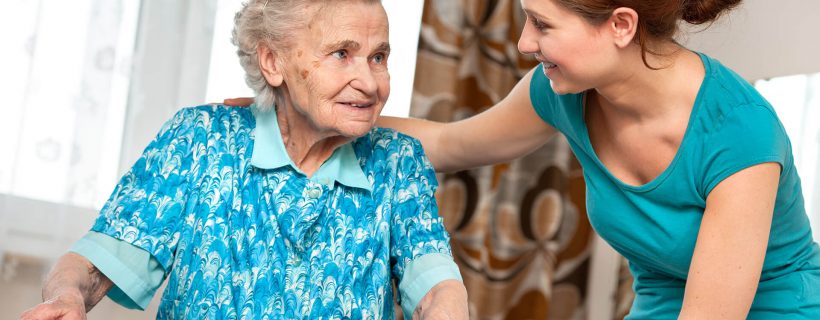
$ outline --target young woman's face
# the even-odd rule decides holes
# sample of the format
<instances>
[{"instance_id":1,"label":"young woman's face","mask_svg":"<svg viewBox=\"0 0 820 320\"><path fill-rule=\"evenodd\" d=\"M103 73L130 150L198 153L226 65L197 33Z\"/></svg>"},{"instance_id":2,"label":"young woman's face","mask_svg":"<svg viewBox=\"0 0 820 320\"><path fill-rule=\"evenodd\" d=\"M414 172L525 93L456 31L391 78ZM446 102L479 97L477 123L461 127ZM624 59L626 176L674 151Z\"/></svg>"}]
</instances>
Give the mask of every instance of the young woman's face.
<instances>
[{"instance_id":1,"label":"young woman's face","mask_svg":"<svg viewBox=\"0 0 820 320\"><path fill-rule=\"evenodd\" d=\"M545 74L550 79L553 90L558 94L578 93L595 87L603 80L614 65L614 54L615 46L604 31L607 23L597 27L575 13L560 6L553 0L520 0L526 14L527 20L518 43L518 50L524 54L531 54L542 63Z\"/></svg>"}]
</instances>

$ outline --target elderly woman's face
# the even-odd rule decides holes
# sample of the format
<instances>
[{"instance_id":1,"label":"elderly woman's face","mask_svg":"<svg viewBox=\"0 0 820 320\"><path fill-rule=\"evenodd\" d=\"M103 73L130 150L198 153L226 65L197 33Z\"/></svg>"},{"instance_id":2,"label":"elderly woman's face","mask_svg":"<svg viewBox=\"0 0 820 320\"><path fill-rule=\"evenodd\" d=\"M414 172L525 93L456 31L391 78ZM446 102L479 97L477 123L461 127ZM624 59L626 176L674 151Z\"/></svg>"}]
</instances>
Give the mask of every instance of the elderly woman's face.
<instances>
[{"instance_id":1,"label":"elderly woman's face","mask_svg":"<svg viewBox=\"0 0 820 320\"><path fill-rule=\"evenodd\" d=\"M357 137L366 134L373 126L389 95L389 76L387 68L387 58L389 53L387 16L381 4L346 1L309 8L309 13L316 12L307 28L295 31L293 44L286 57L283 68L284 80L290 101L296 111L307 118L311 130L349 137Z\"/></svg>"}]
</instances>

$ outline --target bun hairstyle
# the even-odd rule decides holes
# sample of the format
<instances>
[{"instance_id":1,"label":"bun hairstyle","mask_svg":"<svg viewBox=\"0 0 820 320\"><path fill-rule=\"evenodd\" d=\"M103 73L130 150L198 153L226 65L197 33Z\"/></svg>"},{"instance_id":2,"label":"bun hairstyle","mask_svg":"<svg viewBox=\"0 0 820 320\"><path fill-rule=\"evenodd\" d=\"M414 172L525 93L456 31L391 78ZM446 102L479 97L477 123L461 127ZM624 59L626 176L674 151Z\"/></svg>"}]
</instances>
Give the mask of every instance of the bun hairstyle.
<instances>
[{"instance_id":1,"label":"bun hairstyle","mask_svg":"<svg viewBox=\"0 0 820 320\"><path fill-rule=\"evenodd\" d=\"M648 64L646 58L646 53L661 55L648 47L649 41L660 41L673 40L678 31L678 22L682 20L697 25L713 22L723 14L740 4L741 0L553 0L559 5L581 16L594 25L599 25L609 19L615 8L626 7L635 10L639 17L635 41L641 46L642 58L645 65L651 69L658 70Z\"/></svg>"},{"instance_id":2,"label":"bun hairstyle","mask_svg":"<svg viewBox=\"0 0 820 320\"><path fill-rule=\"evenodd\" d=\"M683 7L682 12L681 19L691 24L697 25L712 22L716 20L724 13L740 4L741 0L683 0L682 7Z\"/></svg>"}]
</instances>

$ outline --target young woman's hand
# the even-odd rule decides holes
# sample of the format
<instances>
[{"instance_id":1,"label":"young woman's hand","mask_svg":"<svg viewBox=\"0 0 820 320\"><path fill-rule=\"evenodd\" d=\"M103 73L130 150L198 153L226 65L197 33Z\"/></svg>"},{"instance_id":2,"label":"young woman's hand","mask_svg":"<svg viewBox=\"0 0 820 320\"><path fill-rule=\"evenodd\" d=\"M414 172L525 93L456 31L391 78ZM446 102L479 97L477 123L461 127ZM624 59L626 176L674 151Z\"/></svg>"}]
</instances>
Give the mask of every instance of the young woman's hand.
<instances>
[{"instance_id":1,"label":"young woman's hand","mask_svg":"<svg viewBox=\"0 0 820 320\"><path fill-rule=\"evenodd\" d=\"M242 97L238 98L232 98L224 99L223 104L227 106L244 107L248 107L254 102L254 98L245 97Z\"/></svg>"}]
</instances>

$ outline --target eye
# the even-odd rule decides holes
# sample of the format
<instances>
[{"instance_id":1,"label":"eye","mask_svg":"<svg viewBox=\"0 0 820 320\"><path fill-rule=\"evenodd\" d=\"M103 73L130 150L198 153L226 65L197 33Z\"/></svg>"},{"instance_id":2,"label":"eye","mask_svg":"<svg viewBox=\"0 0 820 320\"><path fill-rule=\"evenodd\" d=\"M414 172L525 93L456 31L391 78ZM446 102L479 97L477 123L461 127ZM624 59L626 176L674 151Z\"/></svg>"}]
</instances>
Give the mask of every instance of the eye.
<instances>
[{"instance_id":1,"label":"eye","mask_svg":"<svg viewBox=\"0 0 820 320\"><path fill-rule=\"evenodd\" d=\"M345 50L339 50L332 52L331 55L341 60L346 59L348 56L348 52Z\"/></svg>"},{"instance_id":2,"label":"eye","mask_svg":"<svg viewBox=\"0 0 820 320\"><path fill-rule=\"evenodd\" d=\"M529 20L533 26L537 29L542 32L545 32L550 26L533 17L529 17Z\"/></svg>"},{"instance_id":3,"label":"eye","mask_svg":"<svg viewBox=\"0 0 820 320\"><path fill-rule=\"evenodd\" d=\"M382 53L377 53L379 54L375 54L372 58L372 61L378 64L382 64L386 61L387 57L386 54Z\"/></svg>"}]
</instances>

